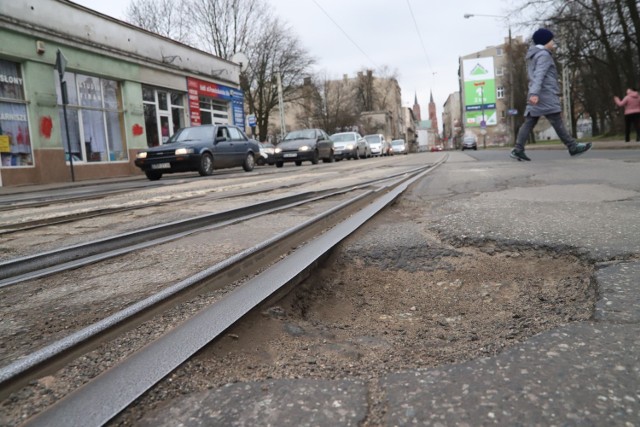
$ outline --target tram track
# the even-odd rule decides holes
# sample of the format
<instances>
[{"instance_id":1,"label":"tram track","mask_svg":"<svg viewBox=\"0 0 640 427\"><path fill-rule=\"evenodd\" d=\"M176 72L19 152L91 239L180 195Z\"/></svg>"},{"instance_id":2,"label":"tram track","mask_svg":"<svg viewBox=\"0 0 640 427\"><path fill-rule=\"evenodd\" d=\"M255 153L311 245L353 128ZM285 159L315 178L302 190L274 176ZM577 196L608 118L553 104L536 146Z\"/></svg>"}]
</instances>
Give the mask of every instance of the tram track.
<instances>
[{"instance_id":1,"label":"tram track","mask_svg":"<svg viewBox=\"0 0 640 427\"><path fill-rule=\"evenodd\" d=\"M189 234L226 226L230 224L240 222L279 210L288 209L303 203L307 203L324 198L334 197L357 189L363 189L374 183L374 181L366 181L358 185L316 192L307 192L279 198L265 202L223 212L202 215L188 219L171 222L84 243L0 262L0 288L39 278L125 254L129 252L160 244L183 237ZM408 172L404 172L391 175L382 180L374 180L378 183L396 179Z\"/></svg>"},{"instance_id":2,"label":"tram track","mask_svg":"<svg viewBox=\"0 0 640 427\"><path fill-rule=\"evenodd\" d=\"M143 196L131 203L117 203L110 207L106 198L113 196L119 196L127 193L125 189L85 191L81 194L57 195L48 199L38 196L33 199L18 203L11 197L0 200L0 211L6 212L5 218L12 218L8 214L13 213L13 221L0 221L0 236L5 236L52 226L67 224L88 219L158 207L181 204L196 201L200 203L208 203L227 199L249 197L270 192L282 191L283 185L278 182L271 185L237 190L225 190L225 187L199 191L177 197L163 197L159 200L144 201ZM52 208L52 206L62 206L62 210L44 215L40 214L34 218L28 210L45 207ZM291 189L300 188L314 181L312 177L302 180L288 183L284 188ZM80 202L88 202L105 199L106 208L103 204L82 206ZM151 190L148 186L144 188L134 187L129 191ZM74 206L68 210L63 208L70 204ZM239 184L229 184L232 188ZM394 172L390 177L397 176Z\"/></svg>"},{"instance_id":3,"label":"tram track","mask_svg":"<svg viewBox=\"0 0 640 427\"><path fill-rule=\"evenodd\" d=\"M198 348L214 339L231 324L269 298L306 277L317 263L339 242L395 199L406 187L433 168L406 173L411 177L388 184L377 190L369 190L304 223L268 240L171 287L159 294L128 308L130 313L120 312L101 322L49 346L0 370L0 389L7 392L60 366L66 361L93 348L108 337L129 329L152 316L203 288L215 288L249 277L257 271L263 271L237 288L224 300L227 308L214 304L213 314L197 315L203 317L214 316L205 321L216 325L206 337L202 337ZM70 416L87 416L78 414L79 407L71 404L73 408L56 406L32 421L34 426L42 422L48 425L65 425ZM166 372L152 374L147 373L139 374L147 378L122 398L130 402L161 378L173 368ZM108 418L97 420L107 415L99 414L89 420L89 425L99 425L121 410L122 399L118 398L108 410ZM96 389L99 394L105 392L104 385L96 386L93 380L89 388L75 393L64 401L75 400L79 394L84 400L94 393L87 391ZM198 350L190 343L178 347L187 351L181 355L172 354L171 366ZM140 366L132 359L127 359L132 366ZM179 329L188 329L193 326L183 326ZM132 368L122 368L121 373ZM343 220L335 225L338 217ZM170 347L177 348L174 341Z\"/></svg>"}]
</instances>

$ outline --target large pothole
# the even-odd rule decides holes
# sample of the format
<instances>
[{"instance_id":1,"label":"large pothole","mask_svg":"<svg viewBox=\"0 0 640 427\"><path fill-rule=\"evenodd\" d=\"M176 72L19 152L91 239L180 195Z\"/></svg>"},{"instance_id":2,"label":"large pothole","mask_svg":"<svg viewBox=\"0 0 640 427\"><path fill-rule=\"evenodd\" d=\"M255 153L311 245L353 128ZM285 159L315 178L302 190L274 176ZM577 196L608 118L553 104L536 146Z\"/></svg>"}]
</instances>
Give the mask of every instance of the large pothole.
<instances>
[{"instance_id":1,"label":"large pothole","mask_svg":"<svg viewBox=\"0 0 640 427\"><path fill-rule=\"evenodd\" d=\"M148 410L171 403L171 398L187 393L217 388L227 383L296 378L321 379L355 378L373 380L385 374L409 369L433 367L492 355L533 335L566 323L591 318L596 298L596 290L592 280L592 267L571 254L489 245L481 247L452 247L422 233L418 235L406 229L391 227L386 238L379 239L379 230L369 238L361 236L338 251L313 276L278 303L243 321L212 347L201 352L117 419L114 424L132 424Z\"/></svg>"}]
</instances>

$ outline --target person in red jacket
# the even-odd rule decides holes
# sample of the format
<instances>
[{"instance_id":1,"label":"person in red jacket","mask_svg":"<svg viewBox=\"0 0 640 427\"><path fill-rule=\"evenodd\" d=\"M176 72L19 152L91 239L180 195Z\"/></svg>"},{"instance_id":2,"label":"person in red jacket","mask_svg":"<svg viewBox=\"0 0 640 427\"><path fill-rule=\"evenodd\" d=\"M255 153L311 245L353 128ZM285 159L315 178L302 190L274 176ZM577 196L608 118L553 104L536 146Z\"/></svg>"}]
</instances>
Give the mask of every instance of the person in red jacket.
<instances>
[{"instance_id":1,"label":"person in red jacket","mask_svg":"<svg viewBox=\"0 0 640 427\"><path fill-rule=\"evenodd\" d=\"M633 123L636 133L636 142L640 142L640 96L638 92L635 88L630 88L626 90L626 95L621 101L616 95L614 98L615 103L620 107L624 107L625 123L625 142L630 142L630 136L631 126Z\"/></svg>"}]
</instances>

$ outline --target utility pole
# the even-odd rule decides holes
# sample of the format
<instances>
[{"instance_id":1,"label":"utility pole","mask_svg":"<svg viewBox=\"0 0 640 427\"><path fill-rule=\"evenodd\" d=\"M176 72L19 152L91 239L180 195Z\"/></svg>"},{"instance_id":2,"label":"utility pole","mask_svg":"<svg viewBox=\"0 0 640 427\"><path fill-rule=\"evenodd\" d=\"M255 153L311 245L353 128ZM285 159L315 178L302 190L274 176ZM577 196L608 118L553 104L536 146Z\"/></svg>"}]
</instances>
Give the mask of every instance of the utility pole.
<instances>
[{"instance_id":1,"label":"utility pole","mask_svg":"<svg viewBox=\"0 0 640 427\"><path fill-rule=\"evenodd\" d=\"M514 109L514 85L513 78L514 80L513 60L514 56L512 38L511 27L509 23L508 33L509 43L509 53L508 57L509 65L509 104L508 113ZM517 136L517 132L515 128L515 118L514 114L509 114L509 123L511 132L511 140L514 146L516 141Z\"/></svg>"},{"instance_id":2,"label":"utility pole","mask_svg":"<svg viewBox=\"0 0 640 427\"><path fill-rule=\"evenodd\" d=\"M73 163L73 154L71 150L71 146L68 122L67 113L68 95L66 81L64 81L64 77L67 61L60 49L57 50L55 68L58 71L61 90L61 94L63 107L63 113L67 139L67 149L69 156L69 160L72 182L75 182Z\"/></svg>"},{"instance_id":3,"label":"utility pole","mask_svg":"<svg viewBox=\"0 0 640 427\"><path fill-rule=\"evenodd\" d=\"M278 96L279 106L279 110L281 129L281 139L284 139L285 135L286 135L285 118L284 106L282 86L280 70L276 71L277 83Z\"/></svg>"}]
</instances>

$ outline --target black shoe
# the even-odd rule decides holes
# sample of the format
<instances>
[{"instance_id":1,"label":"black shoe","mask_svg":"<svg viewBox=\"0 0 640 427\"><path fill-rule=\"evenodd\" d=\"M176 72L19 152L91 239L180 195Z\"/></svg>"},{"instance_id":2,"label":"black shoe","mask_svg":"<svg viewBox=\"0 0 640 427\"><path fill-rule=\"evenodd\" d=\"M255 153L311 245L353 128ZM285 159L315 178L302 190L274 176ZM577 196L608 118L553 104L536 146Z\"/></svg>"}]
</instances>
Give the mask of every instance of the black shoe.
<instances>
[{"instance_id":1,"label":"black shoe","mask_svg":"<svg viewBox=\"0 0 640 427\"><path fill-rule=\"evenodd\" d=\"M574 148L569 150L569 152L571 156L577 156L582 154L592 148L592 143L585 143L587 144L582 143L578 143L573 147Z\"/></svg>"},{"instance_id":2,"label":"black shoe","mask_svg":"<svg viewBox=\"0 0 640 427\"><path fill-rule=\"evenodd\" d=\"M519 161L531 161L531 159L525 154L524 150L520 151L513 149L510 154L510 157L518 160Z\"/></svg>"}]
</instances>

